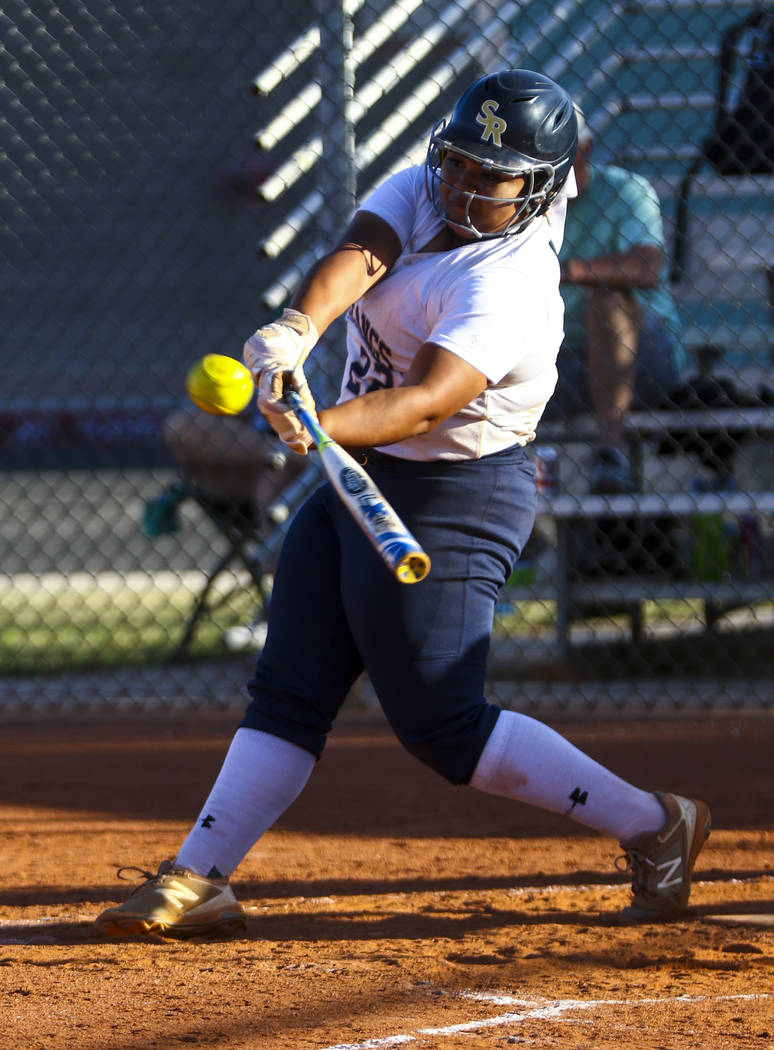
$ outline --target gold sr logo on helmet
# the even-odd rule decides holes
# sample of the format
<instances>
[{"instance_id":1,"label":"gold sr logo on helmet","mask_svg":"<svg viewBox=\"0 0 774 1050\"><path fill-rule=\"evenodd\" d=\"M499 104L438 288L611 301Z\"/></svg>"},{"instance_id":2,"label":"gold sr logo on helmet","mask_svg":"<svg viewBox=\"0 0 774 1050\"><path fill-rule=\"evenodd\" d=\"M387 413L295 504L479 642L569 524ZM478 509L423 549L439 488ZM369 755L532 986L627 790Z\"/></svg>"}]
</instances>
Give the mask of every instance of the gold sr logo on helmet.
<instances>
[{"instance_id":1,"label":"gold sr logo on helmet","mask_svg":"<svg viewBox=\"0 0 774 1050\"><path fill-rule=\"evenodd\" d=\"M491 138L493 145L502 148L502 135L507 129L507 124L504 119L495 115L500 103L492 99L482 102L481 110L476 117L476 122L485 126L480 138L484 142Z\"/></svg>"}]
</instances>

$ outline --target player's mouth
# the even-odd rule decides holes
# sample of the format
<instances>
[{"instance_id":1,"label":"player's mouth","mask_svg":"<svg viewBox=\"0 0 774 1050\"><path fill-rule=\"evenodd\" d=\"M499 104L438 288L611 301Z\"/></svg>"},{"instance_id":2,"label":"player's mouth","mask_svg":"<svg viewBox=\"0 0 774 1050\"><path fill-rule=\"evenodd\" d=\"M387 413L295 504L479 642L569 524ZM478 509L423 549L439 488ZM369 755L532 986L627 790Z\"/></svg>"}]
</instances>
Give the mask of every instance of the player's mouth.
<instances>
[{"instance_id":1,"label":"player's mouth","mask_svg":"<svg viewBox=\"0 0 774 1050\"><path fill-rule=\"evenodd\" d=\"M472 202L457 194L447 198L444 202L444 215L450 221L463 225L467 225L469 214L469 206Z\"/></svg>"}]
</instances>

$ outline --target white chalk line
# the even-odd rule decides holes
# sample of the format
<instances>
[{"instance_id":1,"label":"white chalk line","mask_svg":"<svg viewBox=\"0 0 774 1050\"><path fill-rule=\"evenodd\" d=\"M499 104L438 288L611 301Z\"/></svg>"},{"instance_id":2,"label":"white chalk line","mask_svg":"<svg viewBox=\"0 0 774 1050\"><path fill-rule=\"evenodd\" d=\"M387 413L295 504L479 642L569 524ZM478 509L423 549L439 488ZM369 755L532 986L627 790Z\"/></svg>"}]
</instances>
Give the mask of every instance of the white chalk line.
<instances>
[{"instance_id":1,"label":"white chalk line","mask_svg":"<svg viewBox=\"0 0 774 1050\"><path fill-rule=\"evenodd\" d=\"M355 1043L342 1043L319 1048L319 1050L374 1050L416 1042L419 1037L453 1035L527 1021L544 1020L573 1021L586 1024L585 1019L564 1017L568 1011L586 1011L604 1007L634 1007L646 1005L687 1004L710 1002L767 1000L772 997L767 994L747 994L712 996L695 996L683 995L674 997L615 1000L579 1000L571 999L551 1001L527 1000L510 996L478 993L463 993L462 998L499 1005L522 1006L523 1010L504 1013L491 1017L463 1022L438 1028L422 1028L411 1034L398 1034L370 1039Z\"/></svg>"}]
</instances>

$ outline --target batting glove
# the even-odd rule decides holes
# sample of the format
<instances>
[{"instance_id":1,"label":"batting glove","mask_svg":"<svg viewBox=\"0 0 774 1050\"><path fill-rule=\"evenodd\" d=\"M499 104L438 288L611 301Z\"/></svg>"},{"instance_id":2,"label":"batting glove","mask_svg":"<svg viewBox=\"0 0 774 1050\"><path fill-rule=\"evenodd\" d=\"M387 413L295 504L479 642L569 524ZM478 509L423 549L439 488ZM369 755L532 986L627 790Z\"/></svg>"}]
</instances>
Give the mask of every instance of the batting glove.
<instances>
[{"instance_id":1,"label":"batting glove","mask_svg":"<svg viewBox=\"0 0 774 1050\"><path fill-rule=\"evenodd\" d=\"M260 384L264 372L292 372L301 367L320 337L311 319L305 314L289 308L285 308L281 317L276 321L259 329L248 339L243 348L243 359L256 384Z\"/></svg>"},{"instance_id":2,"label":"batting glove","mask_svg":"<svg viewBox=\"0 0 774 1050\"><path fill-rule=\"evenodd\" d=\"M312 437L283 399L284 388L288 378L288 373L277 370L267 371L262 372L258 387L258 408L263 416L283 442L296 453L304 455L315 445ZM306 409L317 419L316 407L302 368L300 366L292 372L291 384L301 398Z\"/></svg>"}]
</instances>

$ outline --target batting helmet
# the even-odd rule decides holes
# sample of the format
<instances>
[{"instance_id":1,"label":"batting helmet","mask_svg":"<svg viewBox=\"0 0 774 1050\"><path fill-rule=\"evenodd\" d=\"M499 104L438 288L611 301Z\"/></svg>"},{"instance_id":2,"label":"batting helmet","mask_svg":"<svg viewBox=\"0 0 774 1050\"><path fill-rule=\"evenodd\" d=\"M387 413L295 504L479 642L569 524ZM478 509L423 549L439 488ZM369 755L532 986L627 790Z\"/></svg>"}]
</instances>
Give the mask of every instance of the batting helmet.
<instances>
[{"instance_id":1,"label":"batting helmet","mask_svg":"<svg viewBox=\"0 0 774 1050\"><path fill-rule=\"evenodd\" d=\"M432 130L426 161L426 182L429 196L438 214L445 218L438 185L443 181L440 170L444 152L450 150L481 164L485 169L524 179L526 184L514 202L517 206L515 214L504 228L494 233L481 233L468 219L466 228L478 238L518 234L535 218L546 211L565 183L571 170L578 142L577 120L570 95L548 77L528 70L516 69L485 75L473 83L458 100L449 119L440 121Z\"/></svg>"}]
</instances>

